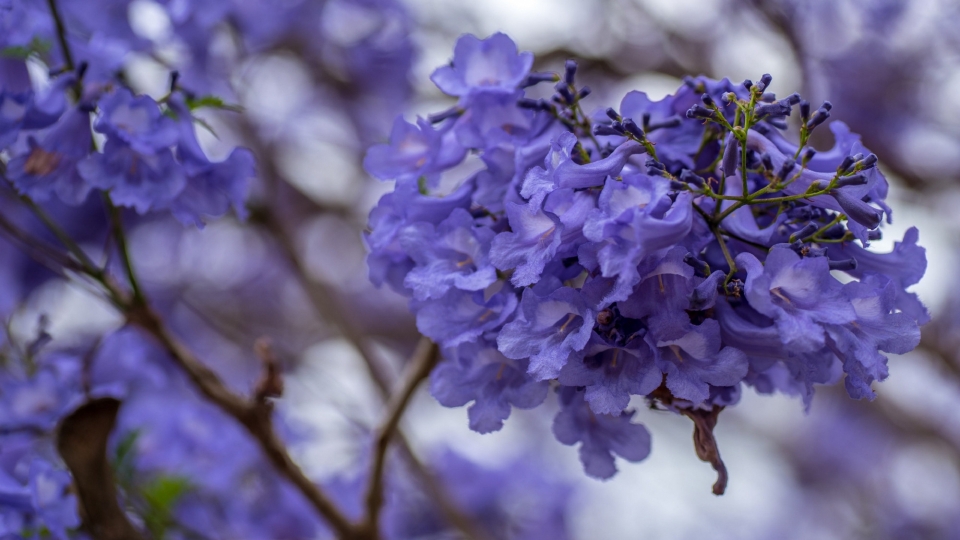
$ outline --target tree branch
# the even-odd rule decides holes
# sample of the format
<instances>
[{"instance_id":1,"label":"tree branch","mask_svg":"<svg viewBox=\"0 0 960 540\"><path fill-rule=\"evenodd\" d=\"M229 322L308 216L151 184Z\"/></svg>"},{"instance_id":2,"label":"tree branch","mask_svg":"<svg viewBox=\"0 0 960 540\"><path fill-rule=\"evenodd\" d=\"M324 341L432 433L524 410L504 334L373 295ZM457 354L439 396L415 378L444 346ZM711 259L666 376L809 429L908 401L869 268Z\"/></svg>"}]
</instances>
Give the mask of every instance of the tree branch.
<instances>
[{"instance_id":1,"label":"tree branch","mask_svg":"<svg viewBox=\"0 0 960 540\"><path fill-rule=\"evenodd\" d=\"M62 421L57 434L57 449L72 474L80 503L83 529L97 540L143 540L143 536L130 522L118 502L118 495L107 457L107 440L114 426L121 402L112 398L102 398L85 403Z\"/></svg>"},{"instance_id":2,"label":"tree branch","mask_svg":"<svg viewBox=\"0 0 960 540\"><path fill-rule=\"evenodd\" d=\"M201 362L169 332L159 317L147 305L127 304L124 312L131 323L142 328L157 339L184 371L202 394L226 413L242 424L255 439L279 473L291 481L341 538L355 537L355 527L340 511L321 489L306 477L290 456L284 444L274 430L269 403L246 400L230 391L215 373Z\"/></svg>"},{"instance_id":3,"label":"tree branch","mask_svg":"<svg viewBox=\"0 0 960 540\"><path fill-rule=\"evenodd\" d=\"M386 413L374 436L373 456L366 497L366 517L364 524L372 538L377 538L379 512L383 502L383 483L386 455L390 441L397 430L399 422L419 384L426 379L439 359L439 351L437 345L424 336L420 342L414 355L408 366L406 376L398 392L393 395L388 404Z\"/></svg>"}]
</instances>

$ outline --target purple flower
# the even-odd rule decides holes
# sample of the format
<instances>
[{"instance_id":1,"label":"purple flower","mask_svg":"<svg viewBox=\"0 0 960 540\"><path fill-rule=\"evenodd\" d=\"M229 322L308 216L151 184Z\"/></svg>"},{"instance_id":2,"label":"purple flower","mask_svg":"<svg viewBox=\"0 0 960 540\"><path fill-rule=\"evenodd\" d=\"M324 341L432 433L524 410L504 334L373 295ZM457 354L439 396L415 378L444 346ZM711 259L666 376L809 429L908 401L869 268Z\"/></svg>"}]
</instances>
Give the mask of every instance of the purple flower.
<instances>
[{"instance_id":1,"label":"purple flower","mask_svg":"<svg viewBox=\"0 0 960 540\"><path fill-rule=\"evenodd\" d=\"M232 208L239 218L245 219L247 215L245 204L251 178L256 174L253 155L247 149L235 148L224 161L214 163L209 160L199 145L193 125L193 118L188 109L177 96L170 100L171 109L178 115L177 124L179 131L176 154L185 178L185 186L171 203L171 211L175 218L185 224L194 224L199 227L203 226L205 216L220 217Z\"/></svg>"},{"instance_id":2,"label":"purple flower","mask_svg":"<svg viewBox=\"0 0 960 540\"><path fill-rule=\"evenodd\" d=\"M595 334L585 348L582 359L568 361L560 371L557 379L563 386L578 387L585 387L584 398L589 404L591 410L599 414L620 414L628 406L631 395L647 395L660 386L663 377L661 372L654 362L654 356L640 334L637 333L626 338L622 346L611 342Z\"/></svg>"},{"instance_id":3,"label":"purple flower","mask_svg":"<svg viewBox=\"0 0 960 540\"><path fill-rule=\"evenodd\" d=\"M95 130L108 136L103 153L92 155L79 164L80 175L93 186L110 191L113 201L118 205L132 207L142 214L152 209L166 208L183 189L186 183L182 167L175 161L170 147L177 141L179 131L175 121L162 114L157 104L147 96L135 97L126 89L119 89L100 100L100 114L94 126Z\"/></svg>"},{"instance_id":4,"label":"purple flower","mask_svg":"<svg viewBox=\"0 0 960 540\"><path fill-rule=\"evenodd\" d=\"M857 261L857 268L846 271L853 276L862 279L871 274L879 274L891 278L896 290L895 307L909 315L920 324L924 324L930 320L928 312L914 293L906 292L906 288L920 281L925 272L927 264L925 249L918 245L919 232L915 227L911 227L905 233L902 241L895 242L893 251L885 254L873 253L854 243L847 243L832 245L827 248L828 257L833 260L844 260L852 258Z\"/></svg>"},{"instance_id":5,"label":"purple flower","mask_svg":"<svg viewBox=\"0 0 960 540\"><path fill-rule=\"evenodd\" d=\"M493 263L498 269L505 270L515 269L511 281L516 286L530 285L538 280L545 266L556 254L562 242L563 225L558 217L534 204L523 205L507 202L506 213L511 227L511 231L501 233L493 239L490 256Z\"/></svg>"},{"instance_id":6,"label":"purple flower","mask_svg":"<svg viewBox=\"0 0 960 540\"><path fill-rule=\"evenodd\" d=\"M512 94L524 80L529 72L533 62L533 54L529 52L519 53L516 44L505 34L497 33L483 40L468 34L460 37L455 46L454 57L451 65L439 68L432 73L431 79L444 93L461 98L461 106L465 106L476 96L486 93L497 93Z\"/></svg>"},{"instance_id":7,"label":"purple flower","mask_svg":"<svg viewBox=\"0 0 960 540\"><path fill-rule=\"evenodd\" d=\"M107 136L108 140L115 140L123 143L139 154L150 154L172 146L177 142L180 131L175 121L162 113L155 101L147 95L135 96L126 88L119 88L99 99L100 112L94 126L94 130Z\"/></svg>"},{"instance_id":8,"label":"purple flower","mask_svg":"<svg viewBox=\"0 0 960 540\"><path fill-rule=\"evenodd\" d=\"M845 385L852 398L874 398L875 394L870 387L871 381L883 381L888 374L885 356L878 351L903 354L912 350L920 343L920 330L916 320L908 314L895 311L897 287L888 277L872 274L857 282L851 282L843 286L843 293L855 310L857 320L842 326L827 326L827 332L834 345L834 349L843 361L844 370L846 374Z\"/></svg>"},{"instance_id":9,"label":"purple flower","mask_svg":"<svg viewBox=\"0 0 960 540\"><path fill-rule=\"evenodd\" d=\"M630 422L635 411L625 411L616 415L596 414L590 410L584 398L583 392L571 387L561 387L558 392L561 408L553 422L553 432L559 442L566 445L572 445L581 442L579 453L586 474L594 478L605 479L612 477L616 472L614 453L632 462L639 462L649 455L651 443L650 434L643 425Z\"/></svg>"},{"instance_id":10,"label":"purple flower","mask_svg":"<svg viewBox=\"0 0 960 540\"><path fill-rule=\"evenodd\" d=\"M678 246L669 250L662 259L647 258L647 263L641 266L642 276L629 298L618 303L620 312L625 316L637 319L642 319L659 313L689 310L700 311L708 309L714 305L717 295L717 285L723 275L720 271L715 272L708 278L694 277L694 270L686 261L688 253L684 247Z\"/></svg>"},{"instance_id":11,"label":"purple flower","mask_svg":"<svg viewBox=\"0 0 960 540\"><path fill-rule=\"evenodd\" d=\"M458 407L474 401L468 411L470 429L482 433L498 431L509 416L512 408L529 409L540 405L546 397L549 386L546 382L535 381L527 373L527 360L509 360L496 349L496 344L481 341L463 344L444 355L448 358L431 373L430 392L443 406Z\"/></svg>"},{"instance_id":12,"label":"purple flower","mask_svg":"<svg viewBox=\"0 0 960 540\"><path fill-rule=\"evenodd\" d=\"M530 359L529 373L540 381L557 377L562 367L572 358L579 358L591 335L596 314L586 303L579 291L566 287L562 287L542 297L529 288L524 290L516 318L505 325L497 337L498 349L509 359Z\"/></svg>"},{"instance_id":13,"label":"purple flower","mask_svg":"<svg viewBox=\"0 0 960 540\"><path fill-rule=\"evenodd\" d=\"M646 151L641 145L633 141L628 141L620 145L608 156L598 161L582 164L575 162L573 158L574 147L577 143L577 139L572 133L564 132L553 142L549 153L544 161L544 167L537 167L530 170L525 177L520 194L534 205L539 205L548 194L559 188L584 188L602 186L607 177L618 175L626 164L629 156Z\"/></svg>"},{"instance_id":14,"label":"purple flower","mask_svg":"<svg viewBox=\"0 0 960 540\"><path fill-rule=\"evenodd\" d=\"M0 72L0 107L0 148L6 148L15 142L21 130L36 130L45 128L55 123L61 116L66 108L66 89L77 80L71 75L60 76L43 95L37 96L30 87L28 77L24 84L16 80L27 74ZM11 75L10 85L4 78ZM0 59L0 63L6 63L7 59Z\"/></svg>"},{"instance_id":15,"label":"purple flower","mask_svg":"<svg viewBox=\"0 0 960 540\"><path fill-rule=\"evenodd\" d=\"M469 208L474 187L472 181L466 181L451 194L441 197L422 194L415 182L398 182L395 191L384 196L370 214L370 229L364 237L370 252L367 262L370 270L370 280L378 286L387 283L398 292L405 292L404 278L415 264L403 248L400 241L401 231L408 225L419 222L427 222L436 225L443 221L457 208Z\"/></svg>"},{"instance_id":16,"label":"purple flower","mask_svg":"<svg viewBox=\"0 0 960 540\"><path fill-rule=\"evenodd\" d=\"M55 124L41 134L39 140L33 137L28 138L28 150L10 159L7 174L19 191L37 201L47 200L54 192L64 203L78 205L84 201L94 185L85 180L78 171L78 164L91 152L92 142L88 113L79 109L70 110Z\"/></svg>"},{"instance_id":17,"label":"purple flower","mask_svg":"<svg viewBox=\"0 0 960 540\"><path fill-rule=\"evenodd\" d=\"M598 208L592 212L584 226L584 236L593 242L588 253L581 249L581 260L590 252L595 253L589 259L595 261L604 278L617 278L612 288L602 302L607 303L626 299L640 278L638 267L642 260L660 250L677 245L692 229L692 216L691 199L688 193L680 193L675 200L667 193L668 186L665 178L642 175L630 175L619 181L608 179L598 201Z\"/></svg>"},{"instance_id":18,"label":"purple flower","mask_svg":"<svg viewBox=\"0 0 960 540\"><path fill-rule=\"evenodd\" d=\"M692 325L684 312L669 313L652 318L649 324L650 328L646 340L654 349L657 365L666 377L666 386L675 397L689 401L696 405L701 403L710 396L710 386L735 386L747 375L748 363L746 355L737 348L722 345L719 324L715 319L706 319L699 325Z\"/></svg>"},{"instance_id":19,"label":"purple flower","mask_svg":"<svg viewBox=\"0 0 960 540\"><path fill-rule=\"evenodd\" d=\"M850 302L841 294L842 284L831 275L827 257L812 257L802 258L791 249L782 244L772 248L763 266L751 253L741 253L737 258L736 263L748 272L745 284L746 298L752 308L776 321L782 342L799 350L813 352L823 347L825 334L822 324L845 324L855 320L856 314Z\"/></svg>"},{"instance_id":20,"label":"purple flower","mask_svg":"<svg viewBox=\"0 0 960 540\"><path fill-rule=\"evenodd\" d=\"M380 144L370 147L364 159L364 168L373 176L383 181L408 176L430 176L449 168L463 160L466 151L457 141L450 130L438 131L426 120L418 118L416 126L405 122L402 117L397 117L393 125L389 144Z\"/></svg>"},{"instance_id":21,"label":"purple flower","mask_svg":"<svg viewBox=\"0 0 960 540\"><path fill-rule=\"evenodd\" d=\"M404 285L413 291L414 298L420 300L442 297L451 287L466 291L483 290L497 280L497 273L489 258L490 244L495 234L490 228L475 226L473 218L467 211L457 208L437 227L428 222L414 223L401 232L400 243L417 265L405 276Z\"/></svg>"},{"instance_id":22,"label":"purple flower","mask_svg":"<svg viewBox=\"0 0 960 540\"><path fill-rule=\"evenodd\" d=\"M497 292L483 291L469 292L456 289L451 289L443 296L435 300L414 301L414 308L417 313L417 328L424 334L445 348L455 347L463 343L474 341L485 332L490 331L502 325L515 310L518 303L516 295L510 285L500 282L491 289L501 288Z\"/></svg>"}]
</instances>

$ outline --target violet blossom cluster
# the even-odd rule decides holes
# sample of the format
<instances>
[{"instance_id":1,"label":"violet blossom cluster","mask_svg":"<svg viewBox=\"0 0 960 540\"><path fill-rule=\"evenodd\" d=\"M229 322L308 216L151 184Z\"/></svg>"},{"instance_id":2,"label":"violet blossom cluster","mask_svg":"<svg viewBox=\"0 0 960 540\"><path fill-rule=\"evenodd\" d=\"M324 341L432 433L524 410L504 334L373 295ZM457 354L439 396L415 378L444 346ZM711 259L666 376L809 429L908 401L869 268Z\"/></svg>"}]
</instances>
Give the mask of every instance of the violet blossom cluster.
<instances>
[{"instance_id":1,"label":"violet blossom cluster","mask_svg":"<svg viewBox=\"0 0 960 540\"><path fill-rule=\"evenodd\" d=\"M445 359L431 374L431 392L443 406L467 405L470 428L482 433L498 431L513 410L541 406L552 387L560 400L552 431L563 445L580 444L580 457L587 475L607 479L616 473L614 455L636 462L650 454L650 435L630 406L634 397L694 419L699 457L723 469L711 431L720 409L737 404L745 385L759 392L798 395L809 408L816 385L843 381L851 398L874 398L872 383L887 378L887 353L902 354L915 348L928 313L909 288L923 277L927 260L913 227L889 254L868 250L893 212L885 201L889 187L874 156L841 121L829 124L837 142L821 152L806 145L811 132L830 118L830 102L814 107L796 94L781 98L768 91L772 78L765 74L758 82L687 78L677 92L655 102L641 91L628 92L618 107L589 113L582 106L591 89L576 85L576 62L568 61L562 74L531 72L534 58L504 34L483 39L467 35L458 40L452 62L432 72L432 82L458 102L450 110L410 123L398 117L387 143L370 148L364 164L370 175L397 183L369 215L370 279L408 297L420 331L440 346ZM538 83L553 83L555 93L547 99L535 98ZM787 134L799 120L799 140ZM723 492L725 472L713 490Z\"/></svg>"}]
</instances>

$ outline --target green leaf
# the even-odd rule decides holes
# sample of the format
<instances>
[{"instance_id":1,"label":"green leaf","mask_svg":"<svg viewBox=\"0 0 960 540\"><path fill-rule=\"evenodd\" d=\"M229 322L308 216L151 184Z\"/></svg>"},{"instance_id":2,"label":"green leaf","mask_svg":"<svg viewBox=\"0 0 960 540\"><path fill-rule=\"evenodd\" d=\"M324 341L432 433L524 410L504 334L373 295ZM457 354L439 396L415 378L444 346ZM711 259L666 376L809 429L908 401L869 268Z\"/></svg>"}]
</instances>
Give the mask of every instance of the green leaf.
<instances>
[{"instance_id":1,"label":"green leaf","mask_svg":"<svg viewBox=\"0 0 960 540\"><path fill-rule=\"evenodd\" d=\"M142 493L144 499L147 504L147 508L143 515L144 523L151 534L152 538L159 540L164 538L166 531L172 524L172 512L181 497L190 490L190 484L187 479L175 476L161 476L152 481L143 488Z\"/></svg>"},{"instance_id":2,"label":"green leaf","mask_svg":"<svg viewBox=\"0 0 960 540\"><path fill-rule=\"evenodd\" d=\"M429 195L427 184L427 178L424 176L420 176L417 181L419 193L422 195Z\"/></svg>"},{"instance_id":3,"label":"green leaf","mask_svg":"<svg viewBox=\"0 0 960 540\"><path fill-rule=\"evenodd\" d=\"M201 108L211 108L223 110L228 110L234 112L241 112L244 110L240 105L227 103L221 98L213 95L208 95L195 98L186 98L186 104L191 111Z\"/></svg>"},{"instance_id":4,"label":"green leaf","mask_svg":"<svg viewBox=\"0 0 960 540\"><path fill-rule=\"evenodd\" d=\"M34 54L43 55L47 53L51 48L51 42L34 37L26 46L12 46L0 49L0 56L10 58L25 60Z\"/></svg>"}]
</instances>

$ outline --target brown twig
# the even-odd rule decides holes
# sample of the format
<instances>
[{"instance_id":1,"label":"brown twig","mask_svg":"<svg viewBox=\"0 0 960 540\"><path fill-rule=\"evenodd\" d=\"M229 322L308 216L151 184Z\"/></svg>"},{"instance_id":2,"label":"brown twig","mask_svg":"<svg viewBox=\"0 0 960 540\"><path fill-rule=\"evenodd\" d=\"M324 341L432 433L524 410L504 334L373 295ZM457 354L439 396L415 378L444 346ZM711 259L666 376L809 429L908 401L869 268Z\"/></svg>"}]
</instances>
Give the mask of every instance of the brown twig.
<instances>
[{"instance_id":1,"label":"brown twig","mask_svg":"<svg viewBox=\"0 0 960 540\"><path fill-rule=\"evenodd\" d=\"M414 355L408 366L405 378L399 390L391 398L382 421L375 433L372 464L366 494L366 518L363 525L370 531L371 538L375 538L379 520L379 512L383 502L383 484L386 455L391 439L396 432L401 418L418 386L429 374L439 359L439 351L437 345L424 336L420 342Z\"/></svg>"}]
</instances>

